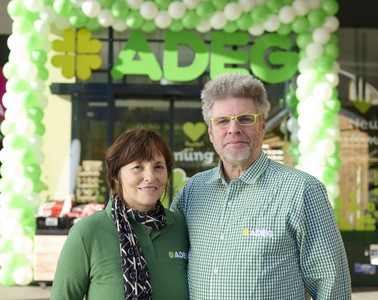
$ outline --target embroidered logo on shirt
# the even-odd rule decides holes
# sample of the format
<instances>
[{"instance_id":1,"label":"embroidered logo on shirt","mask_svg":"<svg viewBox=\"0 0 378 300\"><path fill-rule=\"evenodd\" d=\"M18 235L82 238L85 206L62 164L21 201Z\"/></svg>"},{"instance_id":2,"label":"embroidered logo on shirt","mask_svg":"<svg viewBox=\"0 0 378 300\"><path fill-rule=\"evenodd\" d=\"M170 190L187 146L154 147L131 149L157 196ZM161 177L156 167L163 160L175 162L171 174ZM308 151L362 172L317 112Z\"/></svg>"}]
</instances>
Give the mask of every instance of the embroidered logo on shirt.
<instances>
[{"instance_id":1,"label":"embroidered logo on shirt","mask_svg":"<svg viewBox=\"0 0 378 300\"><path fill-rule=\"evenodd\" d=\"M273 236L273 231L267 230L254 230L244 229L243 232L243 236L250 236L263 237L267 237L272 238Z\"/></svg>"},{"instance_id":2,"label":"embroidered logo on shirt","mask_svg":"<svg viewBox=\"0 0 378 300\"><path fill-rule=\"evenodd\" d=\"M185 252L180 251L176 251L174 252L170 251L168 254L170 258L179 258L188 259L188 254Z\"/></svg>"}]
</instances>

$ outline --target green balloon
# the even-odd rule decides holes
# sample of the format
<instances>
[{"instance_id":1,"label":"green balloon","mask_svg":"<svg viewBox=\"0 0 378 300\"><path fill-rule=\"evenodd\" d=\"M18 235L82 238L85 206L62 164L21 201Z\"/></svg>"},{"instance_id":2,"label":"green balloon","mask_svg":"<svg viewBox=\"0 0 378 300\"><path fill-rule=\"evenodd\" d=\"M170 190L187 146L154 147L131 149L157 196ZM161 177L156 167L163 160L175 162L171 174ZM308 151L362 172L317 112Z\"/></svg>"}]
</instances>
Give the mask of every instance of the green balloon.
<instances>
[{"instance_id":1,"label":"green balloon","mask_svg":"<svg viewBox=\"0 0 378 300\"><path fill-rule=\"evenodd\" d=\"M269 13L268 9L264 6L260 5L257 5L253 7L251 11L251 17L253 22L257 24L261 24L265 22L268 19Z\"/></svg>"},{"instance_id":2,"label":"green balloon","mask_svg":"<svg viewBox=\"0 0 378 300\"><path fill-rule=\"evenodd\" d=\"M310 31L309 30L310 25L308 20L306 17L302 16L297 16L293 21L291 25L292 31L298 34L306 32Z\"/></svg>"},{"instance_id":3,"label":"green balloon","mask_svg":"<svg viewBox=\"0 0 378 300\"><path fill-rule=\"evenodd\" d=\"M325 168L322 173L322 182L326 185L333 184L335 180L336 173L335 170L334 170L330 168Z\"/></svg>"},{"instance_id":4,"label":"green balloon","mask_svg":"<svg viewBox=\"0 0 378 300\"><path fill-rule=\"evenodd\" d=\"M197 14L201 20L209 20L214 13L214 9L215 11L213 4L210 2L200 2L195 9Z\"/></svg>"},{"instance_id":5,"label":"green balloon","mask_svg":"<svg viewBox=\"0 0 378 300\"><path fill-rule=\"evenodd\" d=\"M94 32L100 29L101 27L101 25L99 23L97 18L88 18L87 22L86 22L85 26L89 31Z\"/></svg>"},{"instance_id":6,"label":"green balloon","mask_svg":"<svg viewBox=\"0 0 378 300\"><path fill-rule=\"evenodd\" d=\"M286 104L290 107L294 107L297 106L297 105L299 101L297 98L295 93L293 92L286 94L285 100Z\"/></svg>"},{"instance_id":7,"label":"green balloon","mask_svg":"<svg viewBox=\"0 0 378 300\"><path fill-rule=\"evenodd\" d=\"M228 4L228 0L210 0L214 6L217 10L223 10L226 5Z\"/></svg>"},{"instance_id":8,"label":"green balloon","mask_svg":"<svg viewBox=\"0 0 378 300\"><path fill-rule=\"evenodd\" d=\"M327 167L333 170L338 170L340 168L341 164L341 160L339 156L334 154L325 158L325 162Z\"/></svg>"},{"instance_id":9,"label":"green balloon","mask_svg":"<svg viewBox=\"0 0 378 300\"><path fill-rule=\"evenodd\" d=\"M5 178L0 178L0 192L7 193L13 192L13 180Z\"/></svg>"},{"instance_id":10,"label":"green balloon","mask_svg":"<svg viewBox=\"0 0 378 300\"><path fill-rule=\"evenodd\" d=\"M5 136L15 132L15 123L14 123L6 119L1 122L0 129L1 133Z\"/></svg>"},{"instance_id":11,"label":"green balloon","mask_svg":"<svg viewBox=\"0 0 378 300\"><path fill-rule=\"evenodd\" d=\"M316 28L321 26L324 22L326 17L326 13L321 9L314 9L310 11L307 16L310 26Z\"/></svg>"},{"instance_id":12,"label":"green balloon","mask_svg":"<svg viewBox=\"0 0 378 300\"><path fill-rule=\"evenodd\" d=\"M339 97L339 93L337 88L333 88L332 93L332 94L331 98L336 99L340 98Z\"/></svg>"},{"instance_id":13,"label":"green balloon","mask_svg":"<svg viewBox=\"0 0 378 300\"><path fill-rule=\"evenodd\" d=\"M101 5L102 8L107 8L111 7L112 4L114 0L97 0Z\"/></svg>"},{"instance_id":14,"label":"green balloon","mask_svg":"<svg viewBox=\"0 0 378 300\"><path fill-rule=\"evenodd\" d=\"M7 201L7 206L12 209L16 209L25 207L26 205L26 198L24 195L12 193L10 197L8 203Z\"/></svg>"},{"instance_id":15,"label":"green balloon","mask_svg":"<svg viewBox=\"0 0 378 300\"><path fill-rule=\"evenodd\" d=\"M26 109L27 110L32 107L34 107L38 105L38 100L37 95L35 92L27 91L28 92L23 92L21 95L22 107Z\"/></svg>"},{"instance_id":16,"label":"green balloon","mask_svg":"<svg viewBox=\"0 0 378 300\"><path fill-rule=\"evenodd\" d=\"M53 3L53 8L56 13L61 16L69 16L73 8L72 3L71 4L70 0L55 0Z\"/></svg>"},{"instance_id":17,"label":"green balloon","mask_svg":"<svg viewBox=\"0 0 378 300\"><path fill-rule=\"evenodd\" d=\"M69 23L73 26L76 27L82 27L86 24L87 20L87 16L85 15L81 9L77 8L73 10L68 18Z\"/></svg>"},{"instance_id":18,"label":"green balloon","mask_svg":"<svg viewBox=\"0 0 378 300\"><path fill-rule=\"evenodd\" d=\"M36 128L35 130L35 134L42 136L44 135L45 131L45 126L40 122L36 122L35 124Z\"/></svg>"},{"instance_id":19,"label":"green balloon","mask_svg":"<svg viewBox=\"0 0 378 300\"><path fill-rule=\"evenodd\" d=\"M23 18L26 12L26 9L24 5L23 0L13 0L8 2L7 9L8 15L13 19L18 18Z\"/></svg>"},{"instance_id":20,"label":"green balloon","mask_svg":"<svg viewBox=\"0 0 378 300\"><path fill-rule=\"evenodd\" d=\"M24 79L18 78L17 77L9 79L6 86L8 91L8 86L9 87L9 91L10 90L16 93L21 93L21 92L29 90L29 83Z\"/></svg>"},{"instance_id":21,"label":"green balloon","mask_svg":"<svg viewBox=\"0 0 378 300\"><path fill-rule=\"evenodd\" d=\"M48 72L47 68L46 68L42 66L41 66L36 70L38 71L37 74L37 78L38 78L45 81L46 80L47 80L49 76L49 72Z\"/></svg>"},{"instance_id":22,"label":"green balloon","mask_svg":"<svg viewBox=\"0 0 378 300\"><path fill-rule=\"evenodd\" d=\"M22 136L17 134L18 133L12 133L8 135L9 141L9 147L12 149L16 150L21 149L25 147L26 147L27 143L26 138Z\"/></svg>"},{"instance_id":23,"label":"green balloon","mask_svg":"<svg viewBox=\"0 0 378 300\"><path fill-rule=\"evenodd\" d=\"M181 21L179 20L172 20L171 25L170 23L169 29L174 32L180 32L182 31L184 27Z\"/></svg>"},{"instance_id":24,"label":"green balloon","mask_svg":"<svg viewBox=\"0 0 378 300\"><path fill-rule=\"evenodd\" d=\"M336 34L335 33L331 33L329 43L331 43L337 45L338 45L338 38Z\"/></svg>"},{"instance_id":25,"label":"green balloon","mask_svg":"<svg viewBox=\"0 0 378 300\"><path fill-rule=\"evenodd\" d=\"M233 33L238 29L236 23L232 21L227 21L227 22L223 29L226 33Z\"/></svg>"},{"instance_id":26,"label":"green balloon","mask_svg":"<svg viewBox=\"0 0 378 300\"><path fill-rule=\"evenodd\" d=\"M19 219L18 220L20 225L29 227L33 227L36 228L36 220L34 216L34 214L31 208L24 206L20 211Z\"/></svg>"},{"instance_id":27,"label":"green balloon","mask_svg":"<svg viewBox=\"0 0 378 300\"><path fill-rule=\"evenodd\" d=\"M33 192L38 194L39 193L43 190L45 186L43 182L41 180L37 179L36 178L33 182Z\"/></svg>"},{"instance_id":28,"label":"green balloon","mask_svg":"<svg viewBox=\"0 0 378 300\"><path fill-rule=\"evenodd\" d=\"M171 0L155 0L155 3L160 10L166 10L171 2Z\"/></svg>"},{"instance_id":29,"label":"green balloon","mask_svg":"<svg viewBox=\"0 0 378 300\"><path fill-rule=\"evenodd\" d=\"M142 26L142 30L145 32L150 33L156 30L157 27L154 21L152 20L145 20L144 24ZM181 24L180 22L180 26L182 26Z\"/></svg>"},{"instance_id":30,"label":"green balloon","mask_svg":"<svg viewBox=\"0 0 378 300\"><path fill-rule=\"evenodd\" d=\"M192 10L187 10L181 21L184 28L190 29L194 29L198 24L200 20L199 19L198 15Z\"/></svg>"},{"instance_id":31,"label":"green balloon","mask_svg":"<svg viewBox=\"0 0 378 300\"><path fill-rule=\"evenodd\" d=\"M307 32L303 33L302 33L297 36L296 41L297 45L300 49L304 49L313 41L311 33Z\"/></svg>"},{"instance_id":32,"label":"green balloon","mask_svg":"<svg viewBox=\"0 0 378 300\"><path fill-rule=\"evenodd\" d=\"M5 78L9 80L10 79L13 77L18 76L18 72L17 71L18 67L15 63L8 61L3 67L3 74Z\"/></svg>"},{"instance_id":33,"label":"green balloon","mask_svg":"<svg viewBox=\"0 0 378 300\"><path fill-rule=\"evenodd\" d=\"M29 178L33 181L40 178L41 173L41 169L39 165L34 163L30 164L25 166L25 176Z\"/></svg>"},{"instance_id":34,"label":"green balloon","mask_svg":"<svg viewBox=\"0 0 378 300\"><path fill-rule=\"evenodd\" d=\"M327 100L323 103L325 110L326 110L332 113L336 114L340 111L341 107L341 105L340 101L336 98L332 98Z\"/></svg>"},{"instance_id":35,"label":"green balloon","mask_svg":"<svg viewBox=\"0 0 378 300\"><path fill-rule=\"evenodd\" d=\"M26 49L30 52L32 51L41 49L42 45L42 41L41 36L37 33L28 33L26 37L26 41L25 46L26 44Z\"/></svg>"},{"instance_id":36,"label":"green balloon","mask_svg":"<svg viewBox=\"0 0 378 300\"><path fill-rule=\"evenodd\" d=\"M315 60L315 65L317 69L321 72L327 73L327 72L331 71L333 67L334 59L326 55L323 55Z\"/></svg>"},{"instance_id":37,"label":"green balloon","mask_svg":"<svg viewBox=\"0 0 378 300\"><path fill-rule=\"evenodd\" d=\"M287 24L281 23L279 29L278 27L277 33L281 35L285 35L285 36L291 33L292 29L291 25L289 24Z\"/></svg>"},{"instance_id":38,"label":"green balloon","mask_svg":"<svg viewBox=\"0 0 378 300\"><path fill-rule=\"evenodd\" d=\"M14 250L13 245L13 241L12 239L0 238L0 253L4 253L9 252L13 250Z\"/></svg>"},{"instance_id":39,"label":"green balloon","mask_svg":"<svg viewBox=\"0 0 378 300\"><path fill-rule=\"evenodd\" d=\"M46 63L47 59L47 55L45 51L41 50L35 50L30 52L30 60L38 66L42 66Z\"/></svg>"},{"instance_id":40,"label":"green balloon","mask_svg":"<svg viewBox=\"0 0 378 300\"><path fill-rule=\"evenodd\" d=\"M134 29L138 28L142 26L144 22L144 20L140 14L139 11L133 10L132 10L127 14L126 19L126 23L129 28Z\"/></svg>"},{"instance_id":41,"label":"green balloon","mask_svg":"<svg viewBox=\"0 0 378 300\"><path fill-rule=\"evenodd\" d=\"M36 106L37 107L29 107L27 110L27 118L35 122L39 122L43 119L44 113L42 109Z\"/></svg>"},{"instance_id":42,"label":"green balloon","mask_svg":"<svg viewBox=\"0 0 378 300\"><path fill-rule=\"evenodd\" d=\"M265 3L265 4L272 13L277 14L283 6L284 5L282 0L266 0Z\"/></svg>"},{"instance_id":43,"label":"green balloon","mask_svg":"<svg viewBox=\"0 0 378 300\"><path fill-rule=\"evenodd\" d=\"M25 148L20 150L20 161L23 166L26 166L32 164L35 160L35 156L33 150L32 150L28 148Z\"/></svg>"},{"instance_id":44,"label":"green balloon","mask_svg":"<svg viewBox=\"0 0 378 300\"><path fill-rule=\"evenodd\" d=\"M327 111L326 112L325 111L321 117L322 125L328 127L334 124L335 118L335 114L331 112Z\"/></svg>"},{"instance_id":45,"label":"green balloon","mask_svg":"<svg viewBox=\"0 0 378 300\"><path fill-rule=\"evenodd\" d=\"M324 51L324 55L331 57L334 60L336 60L339 56L340 53L339 48L338 46L332 43L328 43L323 46Z\"/></svg>"},{"instance_id":46,"label":"green balloon","mask_svg":"<svg viewBox=\"0 0 378 300\"><path fill-rule=\"evenodd\" d=\"M110 10L111 10L112 15L116 18L124 18L127 14L129 10L128 4L123 0L116 0L111 6Z\"/></svg>"},{"instance_id":47,"label":"green balloon","mask_svg":"<svg viewBox=\"0 0 378 300\"><path fill-rule=\"evenodd\" d=\"M339 5L337 1L333 0L323 0L321 4L321 8L324 10L327 15L331 16L335 15L338 11L339 9Z\"/></svg>"},{"instance_id":48,"label":"green balloon","mask_svg":"<svg viewBox=\"0 0 378 300\"><path fill-rule=\"evenodd\" d=\"M0 284L4 286L11 286L15 285L15 282L13 276L14 269L10 269L10 268L3 267L1 270L0 275Z\"/></svg>"},{"instance_id":49,"label":"green balloon","mask_svg":"<svg viewBox=\"0 0 378 300\"><path fill-rule=\"evenodd\" d=\"M252 23L253 25L251 16L249 13L243 12L240 17L236 20L236 24L238 29L241 30L245 31L249 29L252 25Z\"/></svg>"}]
</instances>

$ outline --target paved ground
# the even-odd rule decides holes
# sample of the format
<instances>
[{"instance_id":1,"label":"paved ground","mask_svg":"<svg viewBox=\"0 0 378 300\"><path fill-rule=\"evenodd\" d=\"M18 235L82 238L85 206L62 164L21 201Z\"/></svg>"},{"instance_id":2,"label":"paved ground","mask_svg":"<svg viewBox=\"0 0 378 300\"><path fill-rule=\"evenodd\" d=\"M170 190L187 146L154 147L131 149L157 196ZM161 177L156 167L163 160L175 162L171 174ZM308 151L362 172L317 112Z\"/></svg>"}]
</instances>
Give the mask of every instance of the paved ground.
<instances>
[{"instance_id":1,"label":"paved ground","mask_svg":"<svg viewBox=\"0 0 378 300\"><path fill-rule=\"evenodd\" d=\"M27 286L4 286L0 285L0 300L48 300L50 296L51 286L47 286L43 288L37 285ZM352 294L352 300L378 300L378 287L369 288L363 287L354 287Z\"/></svg>"}]
</instances>

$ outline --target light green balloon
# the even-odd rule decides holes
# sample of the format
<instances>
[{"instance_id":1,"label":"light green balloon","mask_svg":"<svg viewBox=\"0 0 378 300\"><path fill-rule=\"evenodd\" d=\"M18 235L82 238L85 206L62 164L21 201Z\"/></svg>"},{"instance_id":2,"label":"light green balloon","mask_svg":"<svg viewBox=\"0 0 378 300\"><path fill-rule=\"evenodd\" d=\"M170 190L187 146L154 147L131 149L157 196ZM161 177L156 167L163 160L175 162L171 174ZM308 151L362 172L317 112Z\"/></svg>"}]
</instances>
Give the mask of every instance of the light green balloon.
<instances>
[{"instance_id":1,"label":"light green balloon","mask_svg":"<svg viewBox=\"0 0 378 300\"><path fill-rule=\"evenodd\" d=\"M21 92L29 90L29 86L28 82L24 79L23 79L15 77L8 80L8 81L6 85L8 91L8 88L12 91L16 93L21 93Z\"/></svg>"},{"instance_id":2,"label":"light green balloon","mask_svg":"<svg viewBox=\"0 0 378 300\"><path fill-rule=\"evenodd\" d=\"M227 22L223 29L226 33L233 33L238 29L236 23L231 21L227 21Z\"/></svg>"},{"instance_id":3,"label":"light green balloon","mask_svg":"<svg viewBox=\"0 0 378 300\"><path fill-rule=\"evenodd\" d=\"M199 21L200 21L198 15L192 10L190 10L186 12L182 19L182 24L185 28L189 29L193 29L198 25Z\"/></svg>"},{"instance_id":4,"label":"light green balloon","mask_svg":"<svg viewBox=\"0 0 378 300\"><path fill-rule=\"evenodd\" d=\"M38 69L37 78L38 78L42 80L47 80L49 76L49 72L48 72L47 68L46 68L42 66L41 65Z\"/></svg>"},{"instance_id":5,"label":"light green balloon","mask_svg":"<svg viewBox=\"0 0 378 300\"><path fill-rule=\"evenodd\" d=\"M21 34L22 35L28 33L33 29L33 25L31 21L29 19L25 18L18 18L14 20L12 24L12 32Z\"/></svg>"},{"instance_id":6,"label":"light green balloon","mask_svg":"<svg viewBox=\"0 0 378 300\"><path fill-rule=\"evenodd\" d=\"M152 20L145 20L144 24L142 26L142 30L145 32L150 33L156 30L157 27L154 21Z\"/></svg>"},{"instance_id":7,"label":"light green balloon","mask_svg":"<svg viewBox=\"0 0 378 300\"><path fill-rule=\"evenodd\" d=\"M302 16L297 16L293 21L291 25L293 32L297 33L298 34L306 32L310 31L309 30L310 25L308 20L306 17Z\"/></svg>"},{"instance_id":8,"label":"light green balloon","mask_svg":"<svg viewBox=\"0 0 378 300\"><path fill-rule=\"evenodd\" d=\"M22 106L27 110L38 105L38 100L36 92L28 91L27 92L23 92L21 95Z\"/></svg>"},{"instance_id":9,"label":"light green balloon","mask_svg":"<svg viewBox=\"0 0 378 300\"><path fill-rule=\"evenodd\" d=\"M252 19L249 13L243 12L240 17L236 20L236 24L238 28L239 29L245 31L249 29L252 25Z\"/></svg>"},{"instance_id":10,"label":"light green balloon","mask_svg":"<svg viewBox=\"0 0 378 300\"><path fill-rule=\"evenodd\" d=\"M0 129L1 133L5 136L15 132L15 123L12 122L6 119L1 122Z\"/></svg>"},{"instance_id":11,"label":"light green balloon","mask_svg":"<svg viewBox=\"0 0 378 300\"><path fill-rule=\"evenodd\" d=\"M77 8L75 9L73 9L68 18L69 23L73 26L76 27L83 27L86 23L88 18L87 17L83 12L81 9Z\"/></svg>"},{"instance_id":12,"label":"light green balloon","mask_svg":"<svg viewBox=\"0 0 378 300\"><path fill-rule=\"evenodd\" d=\"M99 23L97 18L88 18L86 23L85 26L89 31L94 32L100 29L101 27L101 25Z\"/></svg>"},{"instance_id":13,"label":"light green balloon","mask_svg":"<svg viewBox=\"0 0 378 300\"><path fill-rule=\"evenodd\" d=\"M195 9L197 14L201 20L209 20L214 13L214 9L215 11L213 4L210 2L200 2Z\"/></svg>"},{"instance_id":14,"label":"light green balloon","mask_svg":"<svg viewBox=\"0 0 378 300\"><path fill-rule=\"evenodd\" d=\"M25 148L20 150L21 155L20 156L20 160L21 164L25 167L31 164L35 161L35 156L33 150L32 150L28 148Z\"/></svg>"},{"instance_id":15,"label":"light green balloon","mask_svg":"<svg viewBox=\"0 0 378 300\"><path fill-rule=\"evenodd\" d=\"M321 4L321 8L324 10L327 15L331 16L335 15L338 11L339 9L339 5L337 1L333 0L323 0Z\"/></svg>"},{"instance_id":16,"label":"light green balloon","mask_svg":"<svg viewBox=\"0 0 378 300\"><path fill-rule=\"evenodd\" d=\"M321 26L324 22L326 17L326 13L321 9L313 9L308 13L307 18L309 22L310 26L316 28Z\"/></svg>"},{"instance_id":17,"label":"light green balloon","mask_svg":"<svg viewBox=\"0 0 378 300\"><path fill-rule=\"evenodd\" d=\"M41 173L41 169L39 165L34 163L32 163L25 166L25 176L29 178L33 181L40 178Z\"/></svg>"},{"instance_id":18,"label":"light green balloon","mask_svg":"<svg viewBox=\"0 0 378 300\"><path fill-rule=\"evenodd\" d=\"M8 202L7 203L7 207L12 208L10 209L15 209L22 208L26 206L26 198L24 195L12 193L10 197Z\"/></svg>"},{"instance_id":19,"label":"light green balloon","mask_svg":"<svg viewBox=\"0 0 378 300\"><path fill-rule=\"evenodd\" d=\"M277 33L281 35L287 35L291 33L292 29L291 25L289 24L287 24L281 23L279 29L278 27Z\"/></svg>"},{"instance_id":20,"label":"light green balloon","mask_svg":"<svg viewBox=\"0 0 378 300\"><path fill-rule=\"evenodd\" d=\"M304 49L313 41L311 33L307 32L303 33L302 33L297 36L296 41L297 45L300 49Z\"/></svg>"},{"instance_id":21,"label":"light green balloon","mask_svg":"<svg viewBox=\"0 0 378 300\"><path fill-rule=\"evenodd\" d=\"M138 28L142 26L144 22L144 20L140 14L139 11L133 10L129 12L126 17L126 23L129 28L134 29Z\"/></svg>"},{"instance_id":22,"label":"light green balloon","mask_svg":"<svg viewBox=\"0 0 378 300\"><path fill-rule=\"evenodd\" d=\"M262 24L268 19L269 13L268 9L264 6L260 5L257 5L253 7L251 11L251 17L253 22L257 24Z\"/></svg>"},{"instance_id":23,"label":"light green balloon","mask_svg":"<svg viewBox=\"0 0 378 300\"><path fill-rule=\"evenodd\" d=\"M18 67L15 63L8 61L3 67L3 74L5 78L9 80L9 79L13 77L18 76L18 72L17 71Z\"/></svg>"},{"instance_id":24,"label":"light green balloon","mask_svg":"<svg viewBox=\"0 0 378 300\"><path fill-rule=\"evenodd\" d=\"M30 52L36 50L40 50L42 47L42 40L40 35L36 33L29 33L26 37L26 49Z\"/></svg>"},{"instance_id":25,"label":"light green balloon","mask_svg":"<svg viewBox=\"0 0 378 300\"><path fill-rule=\"evenodd\" d=\"M71 4L70 0L55 0L53 3L53 8L56 13L61 16L69 16L73 8L72 3Z\"/></svg>"},{"instance_id":26,"label":"light green balloon","mask_svg":"<svg viewBox=\"0 0 378 300\"><path fill-rule=\"evenodd\" d=\"M339 48L336 44L330 43L328 43L323 46L324 51L324 55L331 57L334 61L335 60L338 58L340 53Z\"/></svg>"},{"instance_id":27,"label":"light green balloon","mask_svg":"<svg viewBox=\"0 0 378 300\"><path fill-rule=\"evenodd\" d=\"M42 136L45 134L45 127L41 122L37 122L35 123L36 127L35 134Z\"/></svg>"},{"instance_id":28,"label":"light green balloon","mask_svg":"<svg viewBox=\"0 0 378 300\"><path fill-rule=\"evenodd\" d=\"M30 52L30 57L31 61L37 65L38 66L42 66L46 63L47 59L47 55L45 51L43 50L35 50Z\"/></svg>"},{"instance_id":29,"label":"light green balloon","mask_svg":"<svg viewBox=\"0 0 378 300\"><path fill-rule=\"evenodd\" d=\"M211 0L212 3L217 10L223 10L226 5L228 4L228 0Z\"/></svg>"},{"instance_id":30,"label":"light green balloon","mask_svg":"<svg viewBox=\"0 0 378 300\"><path fill-rule=\"evenodd\" d=\"M155 0L155 3L160 10L166 10L171 2L171 0Z\"/></svg>"},{"instance_id":31,"label":"light green balloon","mask_svg":"<svg viewBox=\"0 0 378 300\"><path fill-rule=\"evenodd\" d=\"M38 194L39 193L43 190L45 186L43 182L41 180L37 179L36 178L33 182L33 192Z\"/></svg>"},{"instance_id":32,"label":"light green balloon","mask_svg":"<svg viewBox=\"0 0 378 300\"><path fill-rule=\"evenodd\" d=\"M36 106L34 107L29 107L27 110L27 115L28 119L29 119L35 122L38 122L42 120L44 116L44 113L42 109Z\"/></svg>"},{"instance_id":33,"label":"light green balloon","mask_svg":"<svg viewBox=\"0 0 378 300\"><path fill-rule=\"evenodd\" d=\"M116 18L124 18L127 14L129 10L128 4L123 0L116 0L111 6L110 10L111 10L112 15Z\"/></svg>"},{"instance_id":34,"label":"light green balloon","mask_svg":"<svg viewBox=\"0 0 378 300\"><path fill-rule=\"evenodd\" d=\"M179 20L172 20L171 25L170 23L169 29L174 32L178 32L182 31L184 27L181 21Z\"/></svg>"},{"instance_id":35,"label":"light green balloon","mask_svg":"<svg viewBox=\"0 0 378 300\"><path fill-rule=\"evenodd\" d=\"M8 15L13 19L19 17L23 18L26 12L26 9L23 3L23 0L13 0L8 2L7 9Z\"/></svg>"},{"instance_id":36,"label":"light green balloon","mask_svg":"<svg viewBox=\"0 0 378 300\"><path fill-rule=\"evenodd\" d=\"M107 8L111 7L112 4L114 0L97 0L101 5L102 8Z\"/></svg>"},{"instance_id":37,"label":"light green balloon","mask_svg":"<svg viewBox=\"0 0 378 300\"><path fill-rule=\"evenodd\" d=\"M326 55L323 55L315 60L315 67L321 72L327 73L327 72L331 71L333 67L334 59Z\"/></svg>"},{"instance_id":38,"label":"light green balloon","mask_svg":"<svg viewBox=\"0 0 378 300\"><path fill-rule=\"evenodd\" d=\"M266 0L265 3L265 4L269 9L272 13L277 14L283 6L283 1L281 0Z\"/></svg>"}]
</instances>

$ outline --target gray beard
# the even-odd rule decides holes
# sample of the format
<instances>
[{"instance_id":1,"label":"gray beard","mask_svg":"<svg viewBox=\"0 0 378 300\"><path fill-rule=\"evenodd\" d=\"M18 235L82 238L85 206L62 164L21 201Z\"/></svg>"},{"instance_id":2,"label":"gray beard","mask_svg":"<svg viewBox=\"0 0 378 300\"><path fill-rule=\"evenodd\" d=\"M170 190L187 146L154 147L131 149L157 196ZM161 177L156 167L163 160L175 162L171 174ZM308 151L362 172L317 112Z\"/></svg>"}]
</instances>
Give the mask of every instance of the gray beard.
<instances>
[{"instance_id":1,"label":"gray beard","mask_svg":"<svg viewBox=\"0 0 378 300\"><path fill-rule=\"evenodd\" d=\"M229 150L224 150L222 154L218 153L223 161L228 164L232 166L248 166L252 163L252 159L253 153L252 155L250 147L246 147L243 151L239 152L236 156L235 154L228 151Z\"/></svg>"}]
</instances>

